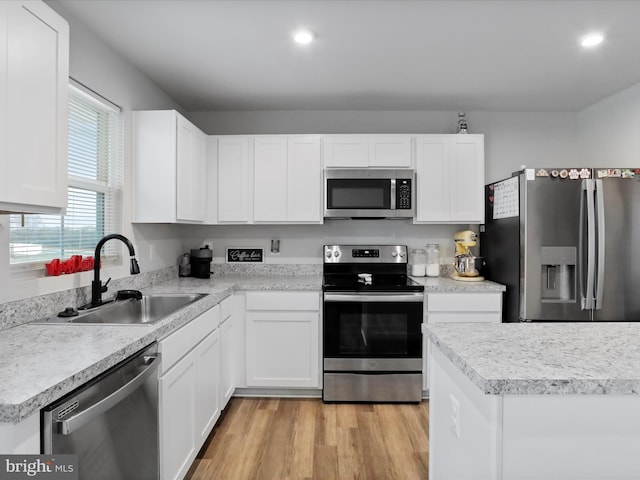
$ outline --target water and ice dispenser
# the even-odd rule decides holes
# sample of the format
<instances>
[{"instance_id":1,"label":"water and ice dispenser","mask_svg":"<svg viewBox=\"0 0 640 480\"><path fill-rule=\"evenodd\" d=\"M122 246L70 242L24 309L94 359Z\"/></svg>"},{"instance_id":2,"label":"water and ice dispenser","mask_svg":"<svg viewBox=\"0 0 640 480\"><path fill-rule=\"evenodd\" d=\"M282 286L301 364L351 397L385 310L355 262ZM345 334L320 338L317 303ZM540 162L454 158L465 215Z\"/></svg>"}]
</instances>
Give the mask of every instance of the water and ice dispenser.
<instances>
[{"instance_id":1,"label":"water and ice dispenser","mask_svg":"<svg viewBox=\"0 0 640 480\"><path fill-rule=\"evenodd\" d=\"M541 249L541 262L542 274L541 297L543 302L576 302L576 279L577 247L553 247L543 246Z\"/></svg>"}]
</instances>

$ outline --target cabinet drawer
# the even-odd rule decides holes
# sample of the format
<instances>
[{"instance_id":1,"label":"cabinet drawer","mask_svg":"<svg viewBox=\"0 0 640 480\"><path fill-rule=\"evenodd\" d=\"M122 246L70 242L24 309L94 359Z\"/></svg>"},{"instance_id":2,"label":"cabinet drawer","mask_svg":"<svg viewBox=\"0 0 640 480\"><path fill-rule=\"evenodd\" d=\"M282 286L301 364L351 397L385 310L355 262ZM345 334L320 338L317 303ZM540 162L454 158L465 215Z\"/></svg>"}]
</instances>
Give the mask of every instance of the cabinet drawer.
<instances>
[{"instance_id":1,"label":"cabinet drawer","mask_svg":"<svg viewBox=\"0 0 640 480\"><path fill-rule=\"evenodd\" d=\"M162 356L160 375L167 371L180 359L193 349L197 344L218 327L220 319L220 308L218 305L203 313L198 317L159 342L159 351Z\"/></svg>"},{"instance_id":2,"label":"cabinet drawer","mask_svg":"<svg viewBox=\"0 0 640 480\"><path fill-rule=\"evenodd\" d=\"M235 305L235 296L231 295L220 302L220 323L224 322L228 318L234 313Z\"/></svg>"},{"instance_id":3,"label":"cabinet drawer","mask_svg":"<svg viewBox=\"0 0 640 480\"><path fill-rule=\"evenodd\" d=\"M285 310L300 311L318 311L320 308L320 294L317 292L248 292L246 295L246 310L276 310L281 311Z\"/></svg>"},{"instance_id":4,"label":"cabinet drawer","mask_svg":"<svg viewBox=\"0 0 640 480\"><path fill-rule=\"evenodd\" d=\"M430 294L426 295L427 309L428 312L501 312L502 297L502 293L465 293L463 294Z\"/></svg>"}]
</instances>

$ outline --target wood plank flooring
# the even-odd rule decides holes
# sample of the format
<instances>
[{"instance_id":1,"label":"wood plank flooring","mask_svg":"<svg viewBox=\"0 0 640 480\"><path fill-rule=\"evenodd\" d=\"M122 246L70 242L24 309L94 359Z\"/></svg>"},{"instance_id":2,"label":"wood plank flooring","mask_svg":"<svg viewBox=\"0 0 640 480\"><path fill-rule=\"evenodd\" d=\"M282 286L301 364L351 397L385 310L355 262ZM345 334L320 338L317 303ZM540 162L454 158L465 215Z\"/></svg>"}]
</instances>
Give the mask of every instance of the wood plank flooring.
<instances>
[{"instance_id":1,"label":"wood plank flooring","mask_svg":"<svg viewBox=\"0 0 640 480\"><path fill-rule=\"evenodd\" d=\"M320 399L287 399L233 398L223 418L214 429L198 455L186 477L187 480L221 479L229 480L423 480L428 478L428 401L417 404L324 404Z\"/></svg>"}]
</instances>

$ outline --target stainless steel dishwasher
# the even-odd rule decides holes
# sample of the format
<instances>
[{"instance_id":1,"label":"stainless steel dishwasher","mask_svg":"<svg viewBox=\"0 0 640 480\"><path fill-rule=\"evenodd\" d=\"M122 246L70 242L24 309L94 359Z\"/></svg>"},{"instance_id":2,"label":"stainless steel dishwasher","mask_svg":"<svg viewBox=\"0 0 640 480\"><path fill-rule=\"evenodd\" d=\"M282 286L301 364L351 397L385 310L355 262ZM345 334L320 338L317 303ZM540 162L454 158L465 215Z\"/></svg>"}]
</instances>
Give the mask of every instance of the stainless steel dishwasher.
<instances>
[{"instance_id":1,"label":"stainless steel dishwasher","mask_svg":"<svg viewBox=\"0 0 640 480\"><path fill-rule=\"evenodd\" d=\"M79 479L132 480L159 479L158 394L158 367L160 358L155 343L130 357L58 401L42 409L42 453L47 454L78 454Z\"/></svg>"}]
</instances>

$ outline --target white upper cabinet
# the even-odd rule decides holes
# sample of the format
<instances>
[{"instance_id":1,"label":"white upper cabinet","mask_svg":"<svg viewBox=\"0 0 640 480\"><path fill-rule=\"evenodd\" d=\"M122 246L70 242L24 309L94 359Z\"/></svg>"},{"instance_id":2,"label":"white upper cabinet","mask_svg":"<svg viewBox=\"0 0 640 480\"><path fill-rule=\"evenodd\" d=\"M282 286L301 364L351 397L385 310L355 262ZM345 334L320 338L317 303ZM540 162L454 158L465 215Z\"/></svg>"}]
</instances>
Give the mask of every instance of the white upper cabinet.
<instances>
[{"instance_id":1,"label":"white upper cabinet","mask_svg":"<svg viewBox=\"0 0 640 480\"><path fill-rule=\"evenodd\" d=\"M287 165L287 137L273 136L254 138L254 204L253 208L254 214L254 221L271 222L282 222L287 220L287 186L288 182Z\"/></svg>"},{"instance_id":2,"label":"white upper cabinet","mask_svg":"<svg viewBox=\"0 0 640 480\"><path fill-rule=\"evenodd\" d=\"M484 136L475 134L461 135L422 135L416 137L416 210L415 223L483 223L484 219L483 191L484 187Z\"/></svg>"},{"instance_id":3,"label":"white upper cabinet","mask_svg":"<svg viewBox=\"0 0 640 480\"><path fill-rule=\"evenodd\" d=\"M291 137L281 136L255 137L254 144L254 175L253 222L322 222L322 199L321 195L322 177L320 146L319 138L314 136Z\"/></svg>"},{"instance_id":4,"label":"white upper cabinet","mask_svg":"<svg viewBox=\"0 0 640 480\"><path fill-rule=\"evenodd\" d=\"M177 126L178 130L177 155L177 196L176 215L178 220L199 222L204 221L206 197L205 187L206 159L206 135L185 118L179 115Z\"/></svg>"},{"instance_id":5,"label":"white upper cabinet","mask_svg":"<svg viewBox=\"0 0 640 480\"><path fill-rule=\"evenodd\" d=\"M206 174L205 151L206 135L175 110L167 111L134 111L134 141L133 196L134 200L133 221L143 223L191 223L204 221L205 216L206 194L205 186Z\"/></svg>"},{"instance_id":6,"label":"white upper cabinet","mask_svg":"<svg viewBox=\"0 0 640 480\"><path fill-rule=\"evenodd\" d=\"M397 168L408 168L412 167L411 156L411 138L407 135L331 135L323 137L324 167L347 167L351 168L368 167Z\"/></svg>"},{"instance_id":7,"label":"white upper cabinet","mask_svg":"<svg viewBox=\"0 0 640 480\"><path fill-rule=\"evenodd\" d=\"M67 205L67 160L69 49L69 28L67 22L41 1L12 1L0 3L0 212L45 213L63 213Z\"/></svg>"},{"instance_id":8,"label":"white upper cabinet","mask_svg":"<svg viewBox=\"0 0 640 480\"><path fill-rule=\"evenodd\" d=\"M251 220L249 208L251 203L250 174L250 159L249 154L250 138L241 136L220 136L218 140L217 167L218 176L217 181L218 190L217 194L218 204L217 222L247 223Z\"/></svg>"},{"instance_id":9,"label":"white upper cabinet","mask_svg":"<svg viewBox=\"0 0 640 480\"><path fill-rule=\"evenodd\" d=\"M369 137L369 167L376 167L408 168L412 166L411 157L411 140L409 136L397 135L377 135Z\"/></svg>"},{"instance_id":10,"label":"white upper cabinet","mask_svg":"<svg viewBox=\"0 0 640 480\"><path fill-rule=\"evenodd\" d=\"M288 180L287 191L287 221L294 222L316 222L321 223L323 219L323 199L321 153L320 139L316 136L304 136L300 137L289 137L288 142L288 153L287 176Z\"/></svg>"}]
</instances>

